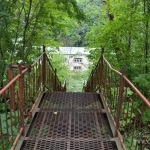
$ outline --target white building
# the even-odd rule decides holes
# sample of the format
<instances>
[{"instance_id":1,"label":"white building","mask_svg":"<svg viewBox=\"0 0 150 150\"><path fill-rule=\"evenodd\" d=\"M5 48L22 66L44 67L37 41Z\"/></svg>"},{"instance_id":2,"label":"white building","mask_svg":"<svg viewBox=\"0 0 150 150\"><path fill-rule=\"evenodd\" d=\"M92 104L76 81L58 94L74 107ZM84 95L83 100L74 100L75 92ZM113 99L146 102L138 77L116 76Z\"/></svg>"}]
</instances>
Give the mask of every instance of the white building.
<instances>
[{"instance_id":1,"label":"white building","mask_svg":"<svg viewBox=\"0 0 150 150\"><path fill-rule=\"evenodd\" d=\"M89 62L87 58L87 56L89 53L87 50L86 52L84 47L61 47L59 48L61 53L64 55L66 60L65 59L65 63L67 63L70 69L70 70L75 71L83 71L87 70L90 63Z\"/></svg>"}]
</instances>

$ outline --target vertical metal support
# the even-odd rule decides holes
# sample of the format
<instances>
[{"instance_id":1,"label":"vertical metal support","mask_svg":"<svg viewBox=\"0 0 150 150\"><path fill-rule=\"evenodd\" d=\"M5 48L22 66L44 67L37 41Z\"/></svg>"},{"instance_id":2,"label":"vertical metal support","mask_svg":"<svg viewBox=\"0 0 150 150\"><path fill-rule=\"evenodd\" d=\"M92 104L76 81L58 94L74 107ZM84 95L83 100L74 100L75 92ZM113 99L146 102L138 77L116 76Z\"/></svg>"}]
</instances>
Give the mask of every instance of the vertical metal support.
<instances>
[{"instance_id":1,"label":"vertical metal support","mask_svg":"<svg viewBox=\"0 0 150 150\"><path fill-rule=\"evenodd\" d=\"M55 68L54 73L54 91L57 91L57 84L56 86L57 82L57 70Z\"/></svg>"},{"instance_id":2,"label":"vertical metal support","mask_svg":"<svg viewBox=\"0 0 150 150\"><path fill-rule=\"evenodd\" d=\"M122 108L123 98L125 83L125 81L123 77L126 75L126 69L124 66L122 70L122 75L120 79L119 95L118 98L118 108L117 112L116 125L115 137L119 136L118 135L117 132L119 128L120 124L119 122L121 114Z\"/></svg>"},{"instance_id":3,"label":"vertical metal support","mask_svg":"<svg viewBox=\"0 0 150 150\"><path fill-rule=\"evenodd\" d=\"M15 94L14 85L13 83L10 87L10 94L9 92L10 96L10 108L12 111L15 110ZM9 77L9 83L13 78L13 70L12 65L9 65L8 75Z\"/></svg>"},{"instance_id":4,"label":"vertical metal support","mask_svg":"<svg viewBox=\"0 0 150 150\"><path fill-rule=\"evenodd\" d=\"M46 57L45 46L43 44L43 51L44 55L43 53L42 67L42 85L43 91L45 91L45 87L46 77Z\"/></svg>"},{"instance_id":5,"label":"vertical metal support","mask_svg":"<svg viewBox=\"0 0 150 150\"><path fill-rule=\"evenodd\" d=\"M20 116L21 126L23 129L22 135L24 135L24 109L23 94L23 79L22 70L22 66L20 65L18 65L18 74L20 74L20 76L18 80L18 92L19 102Z\"/></svg>"},{"instance_id":6,"label":"vertical metal support","mask_svg":"<svg viewBox=\"0 0 150 150\"><path fill-rule=\"evenodd\" d=\"M100 93L102 89L101 88L103 83L103 79L104 69L104 58L103 60L104 54L104 48L102 48L101 56L100 61L100 66L99 64L100 70L100 83L99 88L100 86Z\"/></svg>"}]
</instances>

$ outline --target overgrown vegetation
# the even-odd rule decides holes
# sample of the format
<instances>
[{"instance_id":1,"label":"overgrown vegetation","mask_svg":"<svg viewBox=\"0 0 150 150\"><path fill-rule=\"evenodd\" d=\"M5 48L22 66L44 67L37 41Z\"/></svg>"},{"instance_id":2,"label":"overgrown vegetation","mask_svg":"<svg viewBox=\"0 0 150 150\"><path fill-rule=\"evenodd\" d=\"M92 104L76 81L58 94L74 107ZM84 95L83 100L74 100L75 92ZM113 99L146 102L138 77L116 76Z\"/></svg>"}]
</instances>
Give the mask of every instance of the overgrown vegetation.
<instances>
[{"instance_id":1,"label":"overgrown vegetation","mask_svg":"<svg viewBox=\"0 0 150 150\"><path fill-rule=\"evenodd\" d=\"M90 47L94 47L98 49L95 50L91 50L91 54L90 59L93 60L98 59L99 55L99 51L97 50L101 47L105 47L105 55L110 62L115 66L115 68L121 69L121 66L126 66L127 70L127 75L136 85L142 91L146 97L150 98L150 90L149 85L150 79L149 74L150 76L150 55L149 51L150 35L149 36L150 28L149 24L150 18L150 1L146 0L132 0L126 1L122 0L118 1L110 0L104 0L103 3L103 7L101 7L100 17L97 21L100 23L90 27L90 31L87 34L87 38L89 39Z\"/></svg>"},{"instance_id":2,"label":"overgrown vegetation","mask_svg":"<svg viewBox=\"0 0 150 150\"><path fill-rule=\"evenodd\" d=\"M89 70L87 71L72 71L69 69L69 65L70 64L66 63L66 59L64 55L55 48L53 50L52 48L48 54L49 57L53 65L53 67L57 69L57 74L61 82L64 83L65 80L67 84L67 91L70 92L82 92L83 85L84 83L87 79L89 75Z\"/></svg>"},{"instance_id":3,"label":"overgrown vegetation","mask_svg":"<svg viewBox=\"0 0 150 150\"><path fill-rule=\"evenodd\" d=\"M69 73L69 77L67 79L67 91L70 92L82 92L83 85L85 81L86 81L88 76L88 72L87 71L81 72L77 72L79 71L75 72L71 71Z\"/></svg>"},{"instance_id":4,"label":"overgrown vegetation","mask_svg":"<svg viewBox=\"0 0 150 150\"><path fill-rule=\"evenodd\" d=\"M0 88L6 84L7 80L7 66L11 63L15 63L19 60L22 60L26 63L31 64L36 57L41 53L41 45L60 47L60 45L71 46L85 46L90 48L89 60L95 64L100 56L100 48L105 47L105 55L114 67L120 70L122 66L126 66L128 78L140 89L146 97L150 99L150 24L150 0L130 0L126 1L122 0L105 0L101 1L97 0L32 0L25 1L19 0L0 0L0 79ZM81 73L77 72L70 72L67 66L62 63L63 55L53 55L49 54L51 60L58 73L60 79L63 82L65 78L69 81L68 86L68 91L82 91L81 87L88 76L86 72ZM144 123L149 124L150 113L147 110L144 114ZM121 128L123 132L128 125L128 121L126 120ZM1 101L0 108L0 113L4 114L4 105ZM139 101L136 106L140 106ZM3 121L6 118L2 117ZM128 119L132 118L124 118ZM3 128L5 128L4 124Z\"/></svg>"},{"instance_id":5,"label":"overgrown vegetation","mask_svg":"<svg viewBox=\"0 0 150 150\"><path fill-rule=\"evenodd\" d=\"M65 32L70 27L74 26L72 22L70 22L70 18L74 18L75 22L79 22L86 19L83 12L77 4L76 0L31 0L27 1L17 0L0 0L0 45L0 87L3 87L6 82L6 76L7 68L8 64L12 63L16 63L18 60L22 60L26 63L32 63L34 59L40 54L40 47L38 51L38 49L41 45L52 46L57 46L61 45L61 41L58 40L58 34Z\"/></svg>"}]
</instances>

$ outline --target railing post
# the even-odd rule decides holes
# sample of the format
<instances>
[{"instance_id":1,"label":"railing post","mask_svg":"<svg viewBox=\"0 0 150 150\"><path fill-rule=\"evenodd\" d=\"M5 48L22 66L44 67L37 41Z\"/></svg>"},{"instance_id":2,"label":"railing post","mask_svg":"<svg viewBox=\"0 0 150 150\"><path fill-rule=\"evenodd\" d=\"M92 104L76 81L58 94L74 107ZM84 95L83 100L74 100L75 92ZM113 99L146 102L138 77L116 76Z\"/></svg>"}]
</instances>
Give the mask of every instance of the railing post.
<instances>
[{"instance_id":1,"label":"railing post","mask_svg":"<svg viewBox=\"0 0 150 150\"><path fill-rule=\"evenodd\" d=\"M15 95L14 84L10 86L10 94L9 92L10 96L10 108L12 111L15 110ZM8 75L9 77L9 83L13 78L13 70L12 65L9 65Z\"/></svg>"},{"instance_id":2,"label":"railing post","mask_svg":"<svg viewBox=\"0 0 150 150\"><path fill-rule=\"evenodd\" d=\"M117 135L118 128L119 130L120 122L119 124L122 109L123 98L125 83L125 81L123 77L126 75L126 69L127 68L123 67L122 72L122 76L120 78L120 85L119 89L118 104L118 108L117 112L116 125L115 137L117 137L118 133Z\"/></svg>"},{"instance_id":3,"label":"railing post","mask_svg":"<svg viewBox=\"0 0 150 150\"><path fill-rule=\"evenodd\" d=\"M104 55L103 57L104 53L104 48L102 48L101 56L100 61L100 66L99 64L100 70L100 86L99 84L100 88L100 92L101 92L102 82L103 84L103 80L104 66L104 60L103 59Z\"/></svg>"},{"instance_id":4,"label":"railing post","mask_svg":"<svg viewBox=\"0 0 150 150\"><path fill-rule=\"evenodd\" d=\"M45 91L45 87L46 77L46 57L45 46L43 44L43 51L44 55L43 53L42 67L42 85L43 91Z\"/></svg>"},{"instance_id":5,"label":"railing post","mask_svg":"<svg viewBox=\"0 0 150 150\"><path fill-rule=\"evenodd\" d=\"M20 65L18 65L18 74L20 74L20 76L18 80L18 94L19 102L20 116L21 126L23 129L22 135L24 135L24 109L23 94L23 79L22 70L22 66Z\"/></svg>"}]
</instances>

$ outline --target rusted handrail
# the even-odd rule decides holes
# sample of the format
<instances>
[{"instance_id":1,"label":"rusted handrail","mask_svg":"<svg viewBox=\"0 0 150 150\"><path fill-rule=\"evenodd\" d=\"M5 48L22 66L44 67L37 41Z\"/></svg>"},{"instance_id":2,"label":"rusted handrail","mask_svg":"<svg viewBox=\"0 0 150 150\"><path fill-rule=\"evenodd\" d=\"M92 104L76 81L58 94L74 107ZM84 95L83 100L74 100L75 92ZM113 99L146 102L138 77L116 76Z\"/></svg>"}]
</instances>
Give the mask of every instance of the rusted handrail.
<instances>
[{"instance_id":1,"label":"rusted handrail","mask_svg":"<svg viewBox=\"0 0 150 150\"><path fill-rule=\"evenodd\" d=\"M150 103L146 98L134 85L125 75L123 77L126 82L131 86L132 90L134 90L141 99L147 106L148 107L150 108ZM103 58L107 65L109 66L110 70L112 70L112 71L120 76L122 76L122 73L112 68L112 67L105 57L103 55Z\"/></svg>"},{"instance_id":2,"label":"rusted handrail","mask_svg":"<svg viewBox=\"0 0 150 150\"><path fill-rule=\"evenodd\" d=\"M148 111L150 108L150 104L149 100L145 98L145 97L135 86L126 76L125 73L122 73L112 67L108 61L104 56L103 51L102 54L96 66L92 71L90 75L86 84L84 84L83 91L90 92L92 91L101 93L103 101L105 104L106 108L112 117L113 122L115 127L114 138L115 136L119 137L122 144L123 149L130 149L130 150L134 149L136 150L140 148L142 149L150 147L150 137L149 133L147 133L149 130L149 121L146 120L145 117L149 111Z\"/></svg>"},{"instance_id":3,"label":"rusted handrail","mask_svg":"<svg viewBox=\"0 0 150 150\"><path fill-rule=\"evenodd\" d=\"M42 53L31 66L33 67L36 63L38 63L39 60L42 59L42 58L44 54L44 52L42 52Z\"/></svg>"},{"instance_id":4,"label":"rusted handrail","mask_svg":"<svg viewBox=\"0 0 150 150\"><path fill-rule=\"evenodd\" d=\"M146 98L134 85L126 76L123 76L123 77L125 80L130 86L137 94L145 104L146 106L150 108L150 102L149 102L147 98L146 100Z\"/></svg>"},{"instance_id":5,"label":"rusted handrail","mask_svg":"<svg viewBox=\"0 0 150 150\"><path fill-rule=\"evenodd\" d=\"M5 85L5 87L0 90L0 96L9 88L10 88L11 85L18 80L21 75L21 74L18 74L18 75L13 78L9 83ZM26 68L26 69L22 71L22 74L23 74L28 71L28 68Z\"/></svg>"},{"instance_id":6,"label":"rusted handrail","mask_svg":"<svg viewBox=\"0 0 150 150\"><path fill-rule=\"evenodd\" d=\"M120 76L123 74L121 73L117 70L113 69L109 62L108 61L104 56L103 54L102 56L103 58L106 63L112 71Z\"/></svg>"},{"instance_id":7,"label":"rusted handrail","mask_svg":"<svg viewBox=\"0 0 150 150\"><path fill-rule=\"evenodd\" d=\"M55 91L64 91L64 87L62 87L61 83L58 78L54 69L45 52L45 46L43 46L43 52L31 66L27 65L10 65L9 68L9 72L11 75L9 76L9 80L10 80L8 84L0 90L0 99L1 105L4 105L4 109L2 113L0 115L0 149L4 150L5 149L10 149L12 146L11 150L13 150L21 134L23 135L24 131L24 119L32 117L31 112L33 109L34 104L37 99L37 98L45 89ZM17 69L19 73L15 76L14 74L14 70L16 74ZM5 126L6 128L3 127Z\"/></svg>"}]
</instances>

